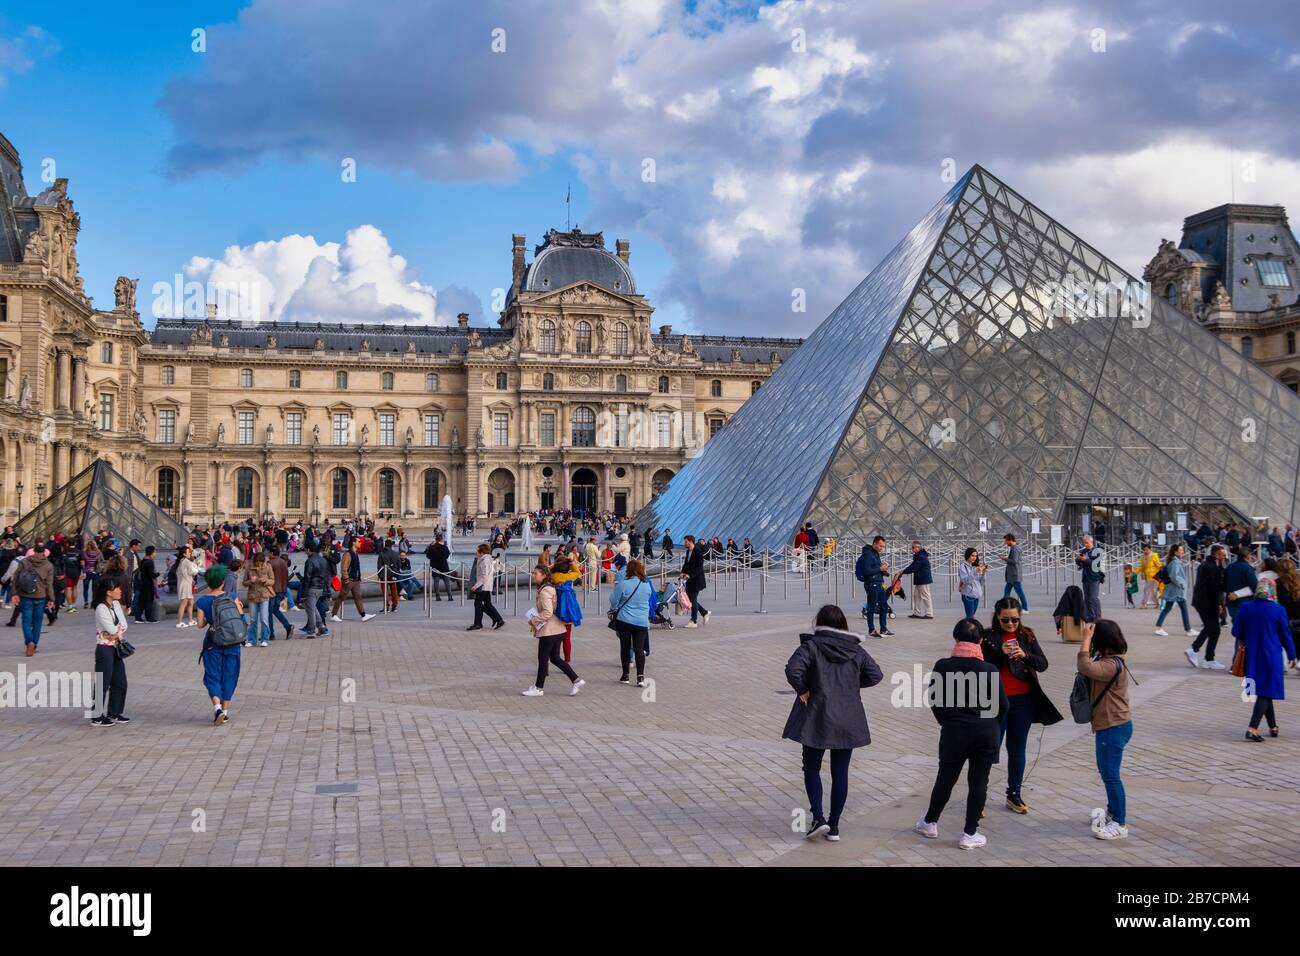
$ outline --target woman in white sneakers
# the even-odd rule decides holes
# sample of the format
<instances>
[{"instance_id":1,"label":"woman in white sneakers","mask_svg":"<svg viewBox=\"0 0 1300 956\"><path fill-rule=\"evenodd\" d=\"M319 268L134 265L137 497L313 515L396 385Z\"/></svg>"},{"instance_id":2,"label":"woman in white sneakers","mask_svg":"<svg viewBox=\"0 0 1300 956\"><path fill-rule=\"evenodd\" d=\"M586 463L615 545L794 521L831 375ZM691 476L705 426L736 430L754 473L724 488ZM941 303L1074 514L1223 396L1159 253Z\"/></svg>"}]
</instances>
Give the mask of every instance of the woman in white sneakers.
<instances>
[{"instance_id":1,"label":"woman in white sneakers","mask_svg":"<svg viewBox=\"0 0 1300 956\"><path fill-rule=\"evenodd\" d=\"M551 570L548 566L539 564L532 571L532 582L537 590L535 608L529 618L529 626L538 643L538 667L535 683L521 694L527 697L541 697L550 664L555 664L571 681L570 697L577 695L585 683L564 660L561 651L567 625L554 614L557 602L555 586L551 582Z\"/></svg>"},{"instance_id":2,"label":"woman in white sneakers","mask_svg":"<svg viewBox=\"0 0 1300 956\"><path fill-rule=\"evenodd\" d=\"M1095 736L1096 764L1107 794L1107 808L1095 808L1091 814L1092 831L1098 839L1111 840L1127 838L1126 796L1120 773L1124 750L1133 734L1129 694L1130 686L1129 673L1124 658L1128 648L1120 627L1113 621L1104 619L1082 624L1082 639L1077 658L1077 670L1089 679L1092 709L1091 726Z\"/></svg>"}]
</instances>

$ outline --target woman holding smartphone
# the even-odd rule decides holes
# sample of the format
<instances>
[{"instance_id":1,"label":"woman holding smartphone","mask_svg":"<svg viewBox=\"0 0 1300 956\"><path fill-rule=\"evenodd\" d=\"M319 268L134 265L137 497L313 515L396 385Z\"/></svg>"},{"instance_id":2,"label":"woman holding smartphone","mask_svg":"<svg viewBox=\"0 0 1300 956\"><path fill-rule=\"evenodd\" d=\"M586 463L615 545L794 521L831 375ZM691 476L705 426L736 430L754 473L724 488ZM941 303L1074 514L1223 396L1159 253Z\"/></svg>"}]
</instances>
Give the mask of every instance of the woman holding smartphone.
<instances>
[{"instance_id":1,"label":"woman holding smartphone","mask_svg":"<svg viewBox=\"0 0 1300 956\"><path fill-rule=\"evenodd\" d=\"M959 589L966 617L975 619L983 593L983 581L988 568L980 562L978 550L970 546L964 553L963 561L958 568Z\"/></svg>"},{"instance_id":2,"label":"woman holding smartphone","mask_svg":"<svg viewBox=\"0 0 1300 956\"><path fill-rule=\"evenodd\" d=\"M983 650L984 659L998 668L1008 700L1008 707L999 717L999 750L1006 740L1007 767L1006 806L1013 812L1024 814L1030 809L1021 796L1026 760L1027 739L1033 723L1052 725L1063 718L1040 686L1038 674L1048 669L1048 661L1032 630L1022 623L1022 607L1015 597L1004 597L995 604L992 626L984 632Z\"/></svg>"},{"instance_id":3,"label":"woman holding smartphone","mask_svg":"<svg viewBox=\"0 0 1300 956\"><path fill-rule=\"evenodd\" d=\"M105 578L97 584L94 599L94 611L96 626L95 671L102 675L102 686L106 694L106 705L102 714L91 720L92 725L102 727L130 721L124 713L127 685L125 661L118 652L120 641L124 638L128 628L127 617L120 604L124 591L119 580Z\"/></svg>"}]
</instances>

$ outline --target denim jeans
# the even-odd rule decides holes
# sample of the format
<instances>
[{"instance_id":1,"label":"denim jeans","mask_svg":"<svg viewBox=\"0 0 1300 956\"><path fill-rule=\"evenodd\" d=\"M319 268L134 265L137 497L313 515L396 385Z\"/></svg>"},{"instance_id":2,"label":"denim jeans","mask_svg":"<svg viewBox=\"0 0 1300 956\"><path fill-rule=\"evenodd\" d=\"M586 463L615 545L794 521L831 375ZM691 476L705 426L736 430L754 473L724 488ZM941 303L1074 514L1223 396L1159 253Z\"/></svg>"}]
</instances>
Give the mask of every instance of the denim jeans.
<instances>
[{"instance_id":1,"label":"denim jeans","mask_svg":"<svg viewBox=\"0 0 1300 956\"><path fill-rule=\"evenodd\" d=\"M1188 609L1186 600L1180 600L1174 601L1164 600L1162 603L1162 609L1157 619L1156 626L1161 627L1165 621L1166 617L1176 604L1179 607L1185 631L1190 631L1191 628Z\"/></svg>"},{"instance_id":2,"label":"denim jeans","mask_svg":"<svg viewBox=\"0 0 1300 956\"><path fill-rule=\"evenodd\" d=\"M966 618L975 619L978 612L980 601L979 597L973 597L963 594L961 597Z\"/></svg>"},{"instance_id":3,"label":"denim jeans","mask_svg":"<svg viewBox=\"0 0 1300 956\"><path fill-rule=\"evenodd\" d=\"M831 749L831 803L829 819L823 816L823 792L820 773L825 750L803 746L803 767L806 791L809 799L811 812L814 819L825 819L833 827L837 826L847 799L849 767L853 749Z\"/></svg>"},{"instance_id":4,"label":"denim jeans","mask_svg":"<svg viewBox=\"0 0 1300 956\"><path fill-rule=\"evenodd\" d=\"M246 633L246 640L257 644L260 640L269 639L269 614L270 600L250 601L247 607L248 625Z\"/></svg>"},{"instance_id":5,"label":"denim jeans","mask_svg":"<svg viewBox=\"0 0 1300 956\"><path fill-rule=\"evenodd\" d=\"M865 583L867 600L865 606L867 620L869 630L877 630L875 619L879 618L879 631L887 630L888 614L888 608L882 581Z\"/></svg>"},{"instance_id":6,"label":"denim jeans","mask_svg":"<svg viewBox=\"0 0 1300 956\"><path fill-rule=\"evenodd\" d=\"M22 597L21 602L21 616L25 644L38 645L43 624L46 601L43 597Z\"/></svg>"},{"instance_id":7,"label":"denim jeans","mask_svg":"<svg viewBox=\"0 0 1300 956\"><path fill-rule=\"evenodd\" d=\"M270 606L270 615L280 622L284 628L286 635L290 632L291 625L281 609L281 602L287 598L287 592L280 592L273 596ZM268 621L268 625L269 639L274 640L274 626Z\"/></svg>"},{"instance_id":8,"label":"denim jeans","mask_svg":"<svg viewBox=\"0 0 1300 956\"><path fill-rule=\"evenodd\" d=\"M86 571L82 578L82 594L83 604L89 604L94 593L94 587L100 577L97 571Z\"/></svg>"},{"instance_id":9,"label":"denim jeans","mask_svg":"<svg viewBox=\"0 0 1300 956\"><path fill-rule=\"evenodd\" d=\"M1023 610L1029 610L1026 597L1021 582L1018 580L1005 583L1003 597L1008 596L1014 591L1018 599Z\"/></svg>"},{"instance_id":10,"label":"denim jeans","mask_svg":"<svg viewBox=\"0 0 1300 956\"><path fill-rule=\"evenodd\" d=\"M1084 620L1093 621L1100 619L1101 615L1100 592L1101 581L1083 579L1081 583L1084 596Z\"/></svg>"},{"instance_id":11,"label":"denim jeans","mask_svg":"<svg viewBox=\"0 0 1300 956\"><path fill-rule=\"evenodd\" d=\"M1018 794L1023 784L1026 761L1027 739L1034 719L1033 693L1008 695L1009 706L1007 712L999 717L999 750L1005 737L1007 753L1007 795Z\"/></svg>"},{"instance_id":12,"label":"denim jeans","mask_svg":"<svg viewBox=\"0 0 1300 956\"><path fill-rule=\"evenodd\" d=\"M1096 763L1107 794L1107 809L1114 821L1121 825L1126 825L1126 797L1120 774L1120 770L1124 749L1132 737L1133 727L1131 720L1122 724L1096 732L1095 737Z\"/></svg>"}]
</instances>

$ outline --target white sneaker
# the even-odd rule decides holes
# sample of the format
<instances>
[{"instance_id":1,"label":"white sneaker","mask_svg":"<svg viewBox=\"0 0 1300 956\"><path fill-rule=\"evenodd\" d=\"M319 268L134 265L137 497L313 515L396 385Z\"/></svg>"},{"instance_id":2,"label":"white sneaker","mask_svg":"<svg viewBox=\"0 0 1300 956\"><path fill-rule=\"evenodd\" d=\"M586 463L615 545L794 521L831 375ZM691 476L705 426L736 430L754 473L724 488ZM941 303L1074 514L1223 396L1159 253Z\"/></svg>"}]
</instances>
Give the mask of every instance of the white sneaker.
<instances>
[{"instance_id":1,"label":"white sneaker","mask_svg":"<svg viewBox=\"0 0 1300 956\"><path fill-rule=\"evenodd\" d=\"M963 833L958 842L959 849L970 849L982 847L986 845L987 841L986 837L982 834L978 832L973 835Z\"/></svg>"},{"instance_id":2,"label":"white sneaker","mask_svg":"<svg viewBox=\"0 0 1300 956\"><path fill-rule=\"evenodd\" d=\"M576 696L585 684L585 680L581 678L573 683L569 692L569 696Z\"/></svg>"},{"instance_id":3,"label":"white sneaker","mask_svg":"<svg viewBox=\"0 0 1300 956\"><path fill-rule=\"evenodd\" d=\"M1217 670L1223 670L1227 668L1220 662L1216 660L1214 661L1204 661L1199 665L1202 669Z\"/></svg>"},{"instance_id":4,"label":"white sneaker","mask_svg":"<svg viewBox=\"0 0 1300 956\"><path fill-rule=\"evenodd\" d=\"M1094 831L1094 835L1099 839L1106 840L1125 839L1128 835L1128 830L1126 826L1118 824L1112 820Z\"/></svg>"},{"instance_id":5,"label":"white sneaker","mask_svg":"<svg viewBox=\"0 0 1300 956\"><path fill-rule=\"evenodd\" d=\"M689 621L683 626L686 628L694 628L698 627L697 623L693 621Z\"/></svg>"},{"instance_id":6,"label":"white sneaker","mask_svg":"<svg viewBox=\"0 0 1300 956\"><path fill-rule=\"evenodd\" d=\"M1169 636L1167 631L1162 627L1158 627L1154 630L1154 634L1158 636Z\"/></svg>"},{"instance_id":7,"label":"white sneaker","mask_svg":"<svg viewBox=\"0 0 1300 956\"><path fill-rule=\"evenodd\" d=\"M1199 660L1197 652L1193 649L1189 647L1184 650L1184 654L1190 665L1194 667L1199 666Z\"/></svg>"},{"instance_id":8,"label":"white sneaker","mask_svg":"<svg viewBox=\"0 0 1300 956\"><path fill-rule=\"evenodd\" d=\"M522 696L529 697L540 697L544 696L544 692L542 689L535 686L530 686L529 688L522 692Z\"/></svg>"},{"instance_id":9,"label":"white sneaker","mask_svg":"<svg viewBox=\"0 0 1300 956\"><path fill-rule=\"evenodd\" d=\"M245 647L247 647L251 648L255 646L253 642L251 641L246 641L244 644Z\"/></svg>"},{"instance_id":10,"label":"white sneaker","mask_svg":"<svg viewBox=\"0 0 1300 956\"><path fill-rule=\"evenodd\" d=\"M341 623L344 621L340 616L336 615L331 615L330 620L334 622Z\"/></svg>"},{"instance_id":11,"label":"white sneaker","mask_svg":"<svg viewBox=\"0 0 1300 956\"><path fill-rule=\"evenodd\" d=\"M1099 807L1093 809L1090 813L1090 826L1094 834L1111 821L1110 814L1103 808Z\"/></svg>"},{"instance_id":12,"label":"white sneaker","mask_svg":"<svg viewBox=\"0 0 1300 956\"><path fill-rule=\"evenodd\" d=\"M362 623L367 622L375 617L376 615L372 613L367 613L360 619Z\"/></svg>"},{"instance_id":13,"label":"white sneaker","mask_svg":"<svg viewBox=\"0 0 1300 956\"><path fill-rule=\"evenodd\" d=\"M1186 638L1190 640L1194 640L1198 635L1199 631L1186 630L1185 633Z\"/></svg>"},{"instance_id":14,"label":"white sneaker","mask_svg":"<svg viewBox=\"0 0 1300 956\"><path fill-rule=\"evenodd\" d=\"M712 612L705 612L702 616L703 623L706 625L708 624Z\"/></svg>"},{"instance_id":15,"label":"white sneaker","mask_svg":"<svg viewBox=\"0 0 1300 956\"><path fill-rule=\"evenodd\" d=\"M922 818L913 826L913 831L929 839L937 839L939 835L938 831L937 822L927 822Z\"/></svg>"},{"instance_id":16,"label":"white sneaker","mask_svg":"<svg viewBox=\"0 0 1300 956\"><path fill-rule=\"evenodd\" d=\"M186 627L187 625L183 622L178 622L175 626L176 628L181 629Z\"/></svg>"}]
</instances>

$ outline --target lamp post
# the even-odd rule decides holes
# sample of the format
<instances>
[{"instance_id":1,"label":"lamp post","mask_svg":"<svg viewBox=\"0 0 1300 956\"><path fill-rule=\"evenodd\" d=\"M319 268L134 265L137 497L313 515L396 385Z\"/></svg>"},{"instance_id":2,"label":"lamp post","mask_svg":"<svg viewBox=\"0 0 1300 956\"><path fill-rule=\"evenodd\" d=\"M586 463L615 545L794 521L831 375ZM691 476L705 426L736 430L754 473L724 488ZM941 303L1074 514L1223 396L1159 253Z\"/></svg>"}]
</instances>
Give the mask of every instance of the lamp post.
<instances>
[{"instance_id":1,"label":"lamp post","mask_svg":"<svg viewBox=\"0 0 1300 956\"><path fill-rule=\"evenodd\" d=\"M37 504L43 503L45 497L46 485L43 481L37 485Z\"/></svg>"},{"instance_id":2,"label":"lamp post","mask_svg":"<svg viewBox=\"0 0 1300 956\"><path fill-rule=\"evenodd\" d=\"M321 517L319 509L319 500L318 496L314 496L314 506L310 517L311 523L313 527L318 527L320 523Z\"/></svg>"},{"instance_id":3,"label":"lamp post","mask_svg":"<svg viewBox=\"0 0 1300 956\"><path fill-rule=\"evenodd\" d=\"M16 488L18 503L18 511L20 518L23 510L22 505L22 500L24 485L22 481L17 481Z\"/></svg>"}]
</instances>

